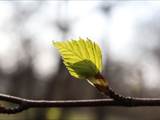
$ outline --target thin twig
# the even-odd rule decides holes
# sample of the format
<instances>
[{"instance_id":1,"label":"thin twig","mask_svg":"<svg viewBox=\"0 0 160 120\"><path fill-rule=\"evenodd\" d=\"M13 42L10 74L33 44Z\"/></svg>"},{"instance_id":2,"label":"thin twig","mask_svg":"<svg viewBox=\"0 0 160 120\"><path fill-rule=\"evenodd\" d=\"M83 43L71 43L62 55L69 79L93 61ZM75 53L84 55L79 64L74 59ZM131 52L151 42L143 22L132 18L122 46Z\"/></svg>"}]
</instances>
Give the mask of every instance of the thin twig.
<instances>
[{"instance_id":1,"label":"thin twig","mask_svg":"<svg viewBox=\"0 0 160 120\"><path fill-rule=\"evenodd\" d=\"M103 107L108 106L120 106L129 107L152 106L160 106L160 98L133 98L128 101L119 101L111 99L101 99L83 100L60 100L56 101L40 100L34 100L26 99L18 97L8 95L4 94L0 94L0 100L7 101L13 103L18 104L18 106L9 108L1 107L0 108L0 113L6 113L11 114L20 112L25 110L29 108L37 108L54 107L95 107L99 106Z\"/></svg>"}]
</instances>

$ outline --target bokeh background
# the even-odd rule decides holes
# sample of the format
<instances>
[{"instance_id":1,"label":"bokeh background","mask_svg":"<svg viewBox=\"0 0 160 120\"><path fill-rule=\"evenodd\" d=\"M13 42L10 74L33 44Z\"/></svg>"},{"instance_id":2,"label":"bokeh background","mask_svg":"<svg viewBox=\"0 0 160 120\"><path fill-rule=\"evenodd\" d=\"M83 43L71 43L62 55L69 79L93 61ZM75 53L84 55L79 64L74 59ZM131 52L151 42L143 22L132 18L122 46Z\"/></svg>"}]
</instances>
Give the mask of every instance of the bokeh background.
<instances>
[{"instance_id":1,"label":"bokeh background","mask_svg":"<svg viewBox=\"0 0 160 120\"><path fill-rule=\"evenodd\" d=\"M64 1L44 0L36 0L32 1L22 0L20 1L15 0L11 1L0 1L0 93L8 94L25 98L32 99L60 100L77 99L94 99L107 98L100 94L96 89L89 85L86 81L76 80L70 76L68 72L65 68L59 55L57 50L52 47L50 43L54 40L61 41L71 39L84 38L88 37L96 42L101 46L103 54L103 75L109 80L110 84L114 90L126 96L145 97L160 97L160 13L160 2L156 1L132 1L106 0L85 1L81 0L77 1L69 0ZM137 108L111 107L88 107L86 108L57 108L31 109L15 115L0 115L0 120L136 120L159 120L160 107L141 107Z\"/></svg>"}]
</instances>

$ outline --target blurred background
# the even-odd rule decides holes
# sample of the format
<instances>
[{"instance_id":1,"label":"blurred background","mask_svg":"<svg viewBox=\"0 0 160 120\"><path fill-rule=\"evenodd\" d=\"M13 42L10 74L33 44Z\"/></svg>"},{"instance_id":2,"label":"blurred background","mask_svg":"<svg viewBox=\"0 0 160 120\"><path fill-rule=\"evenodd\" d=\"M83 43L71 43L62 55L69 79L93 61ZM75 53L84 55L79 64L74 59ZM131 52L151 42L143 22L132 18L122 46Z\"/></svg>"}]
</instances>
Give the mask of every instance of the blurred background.
<instances>
[{"instance_id":1,"label":"blurred background","mask_svg":"<svg viewBox=\"0 0 160 120\"><path fill-rule=\"evenodd\" d=\"M25 98L32 99L60 100L77 99L94 99L107 98L100 94L96 89L89 85L86 81L76 80L70 76L68 72L65 68L59 55L57 50L50 45L52 40L61 41L71 39L84 38L88 37L96 42L101 46L103 54L103 74L109 81L113 89L121 94L128 96L143 97L159 97L160 95L160 39L160 2L156 1L123 1L119 0L81 1L66 0L62 1L46 0L24 0L18 1L15 0L11 1L0 1L0 93L8 94ZM57 108L31 109L15 115L0 115L0 120L136 120L159 120L160 107L141 107L137 108L111 107L88 107L86 108Z\"/></svg>"}]
</instances>

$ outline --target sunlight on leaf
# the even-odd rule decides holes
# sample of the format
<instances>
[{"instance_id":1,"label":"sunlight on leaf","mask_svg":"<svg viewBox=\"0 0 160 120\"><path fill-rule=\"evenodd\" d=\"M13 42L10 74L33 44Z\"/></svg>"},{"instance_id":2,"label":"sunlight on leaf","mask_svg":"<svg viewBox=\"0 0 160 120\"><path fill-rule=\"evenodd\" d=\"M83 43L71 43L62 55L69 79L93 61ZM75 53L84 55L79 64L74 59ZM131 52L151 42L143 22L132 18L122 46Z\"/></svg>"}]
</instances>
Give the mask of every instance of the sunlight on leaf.
<instances>
[{"instance_id":1,"label":"sunlight on leaf","mask_svg":"<svg viewBox=\"0 0 160 120\"><path fill-rule=\"evenodd\" d=\"M69 71L71 75L77 78L87 78L92 77L102 70L102 58L101 51L98 45L94 42L88 39L84 40L80 38L79 40L73 40L61 42L53 42L53 46L55 46L59 51L64 61L64 63Z\"/></svg>"}]
</instances>

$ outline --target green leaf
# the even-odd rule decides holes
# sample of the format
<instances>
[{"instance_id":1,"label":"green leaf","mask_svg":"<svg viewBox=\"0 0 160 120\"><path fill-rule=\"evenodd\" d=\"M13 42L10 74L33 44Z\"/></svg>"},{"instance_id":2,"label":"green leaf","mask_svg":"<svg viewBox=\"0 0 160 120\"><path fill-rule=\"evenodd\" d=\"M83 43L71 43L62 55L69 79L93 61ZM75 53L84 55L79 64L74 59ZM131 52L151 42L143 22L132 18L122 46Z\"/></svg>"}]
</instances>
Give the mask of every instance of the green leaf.
<instances>
[{"instance_id":1,"label":"green leaf","mask_svg":"<svg viewBox=\"0 0 160 120\"><path fill-rule=\"evenodd\" d=\"M63 59L65 65L69 72L73 77L80 78L86 78L84 79L92 78L97 74L101 72L102 68L102 58L101 51L98 45L99 44L97 44L89 39L88 38L84 40L84 39L79 38L78 40L71 40L60 42L52 42L52 45L57 48L61 55Z\"/></svg>"}]
</instances>

